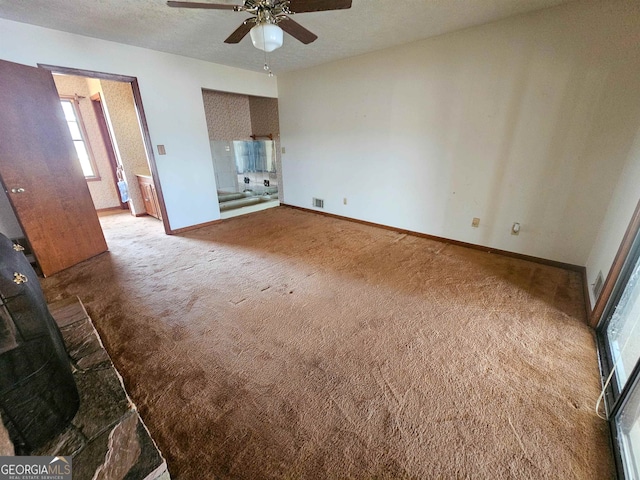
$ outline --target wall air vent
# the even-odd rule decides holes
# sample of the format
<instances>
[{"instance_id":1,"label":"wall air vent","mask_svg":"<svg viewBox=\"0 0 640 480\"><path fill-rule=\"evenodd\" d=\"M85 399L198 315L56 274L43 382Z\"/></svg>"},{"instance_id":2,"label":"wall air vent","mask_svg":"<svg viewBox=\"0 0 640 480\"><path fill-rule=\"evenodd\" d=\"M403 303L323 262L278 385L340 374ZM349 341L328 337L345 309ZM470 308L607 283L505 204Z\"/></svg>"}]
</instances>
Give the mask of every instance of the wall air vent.
<instances>
[{"instance_id":1,"label":"wall air vent","mask_svg":"<svg viewBox=\"0 0 640 480\"><path fill-rule=\"evenodd\" d=\"M324 199L312 198L312 204L314 208L324 208Z\"/></svg>"},{"instance_id":2,"label":"wall air vent","mask_svg":"<svg viewBox=\"0 0 640 480\"><path fill-rule=\"evenodd\" d=\"M602 271L601 270L598 274L598 275L594 284L592 284L592 289L595 301L599 298L599 297L602 291L603 285L604 284L603 279Z\"/></svg>"}]
</instances>

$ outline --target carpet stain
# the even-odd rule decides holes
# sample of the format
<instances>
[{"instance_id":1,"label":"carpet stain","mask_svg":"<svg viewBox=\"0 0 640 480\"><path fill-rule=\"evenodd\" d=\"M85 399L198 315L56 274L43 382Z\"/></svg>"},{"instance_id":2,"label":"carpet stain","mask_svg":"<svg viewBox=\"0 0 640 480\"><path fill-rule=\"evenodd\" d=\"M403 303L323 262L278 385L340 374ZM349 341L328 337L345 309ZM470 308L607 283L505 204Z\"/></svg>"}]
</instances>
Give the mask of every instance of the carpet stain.
<instances>
[{"instance_id":1,"label":"carpet stain","mask_svg":"<svg viewBox=\"0 0 640 480\"><path fill-rule=\"evenodd\" d=\"M101 217L110 251L42 281L49 301L77 295L82 299L144 420L168 462L171 475L177 479L456 479L465 478L606 479L615 477L607 423L598 418L593 409L600 390L594 333L586 324L581 278L577 273L282 207L240 217L180 235L166 236L157 220L123 214Z\"/></svg>"}]
</instances>

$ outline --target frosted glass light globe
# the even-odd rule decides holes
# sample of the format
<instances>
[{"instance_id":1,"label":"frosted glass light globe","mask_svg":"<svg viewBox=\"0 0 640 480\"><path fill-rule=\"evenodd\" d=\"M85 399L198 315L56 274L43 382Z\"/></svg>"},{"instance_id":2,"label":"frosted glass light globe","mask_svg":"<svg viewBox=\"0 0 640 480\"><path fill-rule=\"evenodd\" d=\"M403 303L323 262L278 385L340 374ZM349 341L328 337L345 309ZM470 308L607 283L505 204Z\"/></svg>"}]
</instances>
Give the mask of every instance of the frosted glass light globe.
<instances>
[{"instance_id":1,"label":"frosted glass light globe","mask_svg":"<svg viewBox=\"0 0 640 480\"><path fill-rule=\"evenodd\" d=\"M265 23L254 26L250 31L250 35L254 46L257 48L266 52L270 52L282 46L283 42L283 32L281 28L274 24Z\"/></svg>"}]
</instances>

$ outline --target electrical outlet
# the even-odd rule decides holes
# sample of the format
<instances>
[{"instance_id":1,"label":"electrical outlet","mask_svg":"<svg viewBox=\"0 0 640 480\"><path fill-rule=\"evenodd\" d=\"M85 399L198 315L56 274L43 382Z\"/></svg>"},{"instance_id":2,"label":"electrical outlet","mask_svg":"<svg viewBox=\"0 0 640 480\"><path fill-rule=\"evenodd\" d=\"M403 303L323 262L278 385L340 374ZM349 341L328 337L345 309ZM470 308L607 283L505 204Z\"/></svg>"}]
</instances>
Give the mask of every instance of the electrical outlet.
<instances>
[{"instance_id":1,"label":"electrical outlet","mask_svg":"<svg viewBox=\"0 0 640 480\"><path fill-rule=\"evenodd\" d=\"M479 227L480 221L480 219L476 217L474 217L472 221L472 222L471 226L475 228Z\"/></svg>"},{"instance_id":2,"label":"electrical outlet","mask_svg":"<svg viewBox=\"0 0 640 480\"><path fill-rule=\"evenodd\" d=\"M519 235L521 226L520 225L518 222L514 222L511 229L511 235Z\"/></svg>"},{"instance_id":3,"label":"electrical outlet","mask_svg":"<svg viewBox=\"0 0 640 480\"><path fill-rule=\"evenodd\" d=\"M346 205L347 205L347 199L345 196L343 199L343 204Z\"/></svg>"},{"instance_id":4,"label":"electrical outlet","mask_svg":"<svg viewBox=\"0 0 640 480\"><path fill-rule=\"evenodd\" d=\"M282 154L286 154L286 149L283 145L283 147L281 147L281 152Z\"/></svg>"}]
</instances>

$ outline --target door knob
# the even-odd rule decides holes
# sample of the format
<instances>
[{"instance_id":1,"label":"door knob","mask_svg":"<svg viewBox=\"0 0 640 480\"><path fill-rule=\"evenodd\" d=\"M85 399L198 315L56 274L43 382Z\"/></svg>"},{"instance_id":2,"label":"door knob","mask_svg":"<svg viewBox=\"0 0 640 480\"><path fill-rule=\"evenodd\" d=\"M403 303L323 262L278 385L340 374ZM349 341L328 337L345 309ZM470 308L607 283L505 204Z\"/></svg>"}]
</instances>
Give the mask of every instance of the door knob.
<instances>
[{"instance_id":1,"label":"door knob","mask_svg":"<svg viewBox=\"0 0 640 480\"><path fill-rule=\"evenodd\" d=\"M13 193L24 193L25 191L25 189L21 187L17 188L12 188L11 191Z\"/></svg>"}]
</instances>

